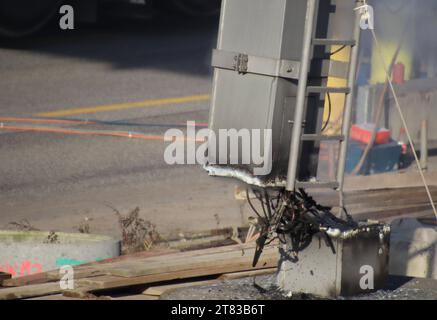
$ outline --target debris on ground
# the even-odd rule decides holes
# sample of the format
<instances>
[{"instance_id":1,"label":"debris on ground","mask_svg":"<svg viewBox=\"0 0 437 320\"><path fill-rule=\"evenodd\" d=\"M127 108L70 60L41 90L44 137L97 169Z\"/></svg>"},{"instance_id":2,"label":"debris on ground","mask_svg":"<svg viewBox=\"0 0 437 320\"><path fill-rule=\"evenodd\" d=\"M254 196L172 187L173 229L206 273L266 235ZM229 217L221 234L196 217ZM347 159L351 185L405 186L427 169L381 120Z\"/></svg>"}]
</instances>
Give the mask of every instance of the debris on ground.
<instances>
[{"instance_id":1,"label":"debris on ground","mask_svg":"<svg viewBox=\"0 0 437 320\"><path fill-rule=\"evenodd\" d=\"M133 253L137 252L150 250L155 243L160 239L160 235L156 230L156 226L152 223L144 219L139 216L140 208L136 206L136 208L124 215L114 208L112 208L118 218L119 225L122 233L122 250L123 254Z\"/></svg>"},{"instance_id":2,"label":"debris on ground","mask_svg":"<svg viewBox=\"0 0 437 320\"><path fill-rule=\"evenodd\" d=\"M263 276L243 278L199 287L194 287L182 289L176 289L161 296L161 299L170 300L315 300L320 298L314 296L303 294L285 294L280 291L276 285L276 274ZM338 298L340 300L433 300L437 299L437 281L430 279L417 279L391 276L389 279L385 289L364 295L346 298L342 297Z\"/></svg>"},{"instance_id":3,"label":"debris on ground","mask_svg":"<svg viewBox=\"0 0 437 320\"><path fill-rule=\"evenodd\" d=\"M91 232L91 228L89 222L93 220L94 219L87 218L87 217L83 219L77 228L78 232L82 234L90 234Z\"/></svg>"},{"instance_id":4,"label":"debris on ground","mask_svg":"<svg viewBox=\"0 0 437 320\"><path fill-rule=\"evenodd\" d=\"M48 235L46 240L43 242L46 244L52 244L59 243L59 238L55 231L50 231L49 235Z\"/></svg>"},{"instance_id":5,"label":"debris on ground","mask_svg":"<svg viewBox=\"0 0 437 320\"><path fill-rule=\"evenodd\" d=\"M7 225L10 227L14 230L19 231L40 231L40 230L31 225L31 223L26 219L24 219L18 222L11 222Z\"/></svg>"}]
</instances>

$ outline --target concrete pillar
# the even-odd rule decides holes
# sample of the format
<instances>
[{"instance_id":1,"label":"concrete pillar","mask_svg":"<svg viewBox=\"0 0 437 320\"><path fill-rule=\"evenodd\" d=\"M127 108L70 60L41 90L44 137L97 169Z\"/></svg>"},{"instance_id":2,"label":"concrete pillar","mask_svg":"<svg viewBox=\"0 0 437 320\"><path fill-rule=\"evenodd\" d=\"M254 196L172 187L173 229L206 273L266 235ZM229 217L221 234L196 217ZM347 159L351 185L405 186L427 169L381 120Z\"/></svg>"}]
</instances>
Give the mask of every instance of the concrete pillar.
<instances>
[{"instance_id":1,"label":"concrete pillar","mask_svg":"<svg viewBox=\"0 0 437 320\"><path fill-rule=\"evenodd\" d=\"M365 231L344 239L333 239L335 254L320 235L315 236L311 244L295 258L285 244L280 250L280 266L277 281L280 288L286 293L298 294L303 293L325 298L336 298L340 296L348 296L364 294L381 289L385 286L388 274L389 256L389 242L390 234L389 227L377 224L368 226Z\"/></svg>"}]
</instances>

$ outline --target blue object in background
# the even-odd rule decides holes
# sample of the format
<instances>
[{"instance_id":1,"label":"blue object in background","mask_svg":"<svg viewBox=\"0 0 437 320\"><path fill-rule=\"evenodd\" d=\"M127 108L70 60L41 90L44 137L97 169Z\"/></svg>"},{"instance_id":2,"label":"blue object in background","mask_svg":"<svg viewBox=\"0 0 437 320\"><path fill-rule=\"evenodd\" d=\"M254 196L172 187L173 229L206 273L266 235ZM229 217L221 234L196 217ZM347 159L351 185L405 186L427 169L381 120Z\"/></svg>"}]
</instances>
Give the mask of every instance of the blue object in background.
<instances>
[{"instance_id":1,"label":"blue object in background","mask_svg":"<svg viewBox=\"0 0 437 320\"><path fill-rule=\"evenodd\" d=\"M375 145L370 152L363 166L358 174L361 175L368 175L378 173L390 172L398 169L399 164L402 152L402 147L397 142L392 140L389 144ZM366 147L366 144L354 141L349 142L348 154L346 164L346 173L352 173L362 156Z\"/></svg>"},{"instance_id":2,"label":"blue object in background","mask_svg":"<svg viewBox=\"0 0 437 320\"><path fill-rule=\"evenodd\" d=\"M364 86L368 84L369 82L370 77L371 73L371 64L369 63L364 62L360 64L360 67L358 72L357 81L357 86Z\"/></svg>"}]
</instances>

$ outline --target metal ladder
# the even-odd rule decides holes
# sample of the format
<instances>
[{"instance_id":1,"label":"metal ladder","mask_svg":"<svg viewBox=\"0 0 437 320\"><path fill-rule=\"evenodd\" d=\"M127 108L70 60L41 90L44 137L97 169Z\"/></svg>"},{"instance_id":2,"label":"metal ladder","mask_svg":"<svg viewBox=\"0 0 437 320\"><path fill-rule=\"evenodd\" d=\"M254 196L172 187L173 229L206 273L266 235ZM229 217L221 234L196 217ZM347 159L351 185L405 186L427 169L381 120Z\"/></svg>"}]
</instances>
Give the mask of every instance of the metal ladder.
<instances>
[{"instance_id":1,"label":"metal ladder","mask_svg":"<svg viewBox=\"0 0 437 320\"><path fill-rule=\"evenodd\" d=\"M340 206L344 207L342 191L343 191L346 158L347 154L349 133L351 124L352 108L354 97L354 89L356 78L358 64L360 33L361 33L360 22L361 17L359 12L355 11L356 18L352 40L320 39L314 38L317 21L317 16L318 0L308 0L305 25L301 65L298 83L296 105L293 126L286 187L288 191L293 191L297 188L326 188L340 190ZM311 93L316 94L338 93L345 94L346 98L343 116L342 131L340 136L327 136L315 134L309 135L303 135L302 132L305 109L306 96ZM302 141L338 141L340 144L339 158L337 170L337 177L336 181L323 182L305 182L297 181L297 173L299 165L301 145ZM347 81L347 87L338 87L308 86L308 78L314 46L322 46L329 47L335 45L350 46L351 50ZM363 0L357 0L357 7L363 4Z\"/></svg>"}]
</instances>

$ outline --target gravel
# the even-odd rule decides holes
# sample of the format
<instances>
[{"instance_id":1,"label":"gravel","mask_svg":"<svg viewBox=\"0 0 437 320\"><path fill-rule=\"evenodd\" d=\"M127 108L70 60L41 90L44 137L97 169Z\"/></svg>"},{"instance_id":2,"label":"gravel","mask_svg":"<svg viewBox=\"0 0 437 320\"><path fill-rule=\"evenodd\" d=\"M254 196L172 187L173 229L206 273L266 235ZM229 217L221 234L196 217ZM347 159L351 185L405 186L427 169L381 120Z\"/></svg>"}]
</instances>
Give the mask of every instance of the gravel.
<instances>
[{"instance_id":1,"label":"gravel","mask_svg":"<svg viewBox=\"0 0 437 320\"><path fill-rule=\"evenodd\" d=\"M222 283L206 286L180 289L164 294L160 299L169 300L313 300L318 298L303 294L295 294L291 296L284 295L275 284L276 276L270 275L264 276L245 278L236 280L229 280ZM397 277L390 277L384 289L370 294L354 297L340 297L339 300L437 300L437 281L428 279L416 279Z\"/></svg>"}]
</instances>

